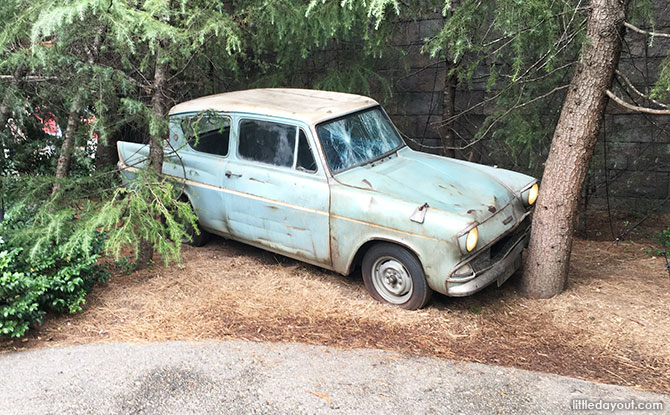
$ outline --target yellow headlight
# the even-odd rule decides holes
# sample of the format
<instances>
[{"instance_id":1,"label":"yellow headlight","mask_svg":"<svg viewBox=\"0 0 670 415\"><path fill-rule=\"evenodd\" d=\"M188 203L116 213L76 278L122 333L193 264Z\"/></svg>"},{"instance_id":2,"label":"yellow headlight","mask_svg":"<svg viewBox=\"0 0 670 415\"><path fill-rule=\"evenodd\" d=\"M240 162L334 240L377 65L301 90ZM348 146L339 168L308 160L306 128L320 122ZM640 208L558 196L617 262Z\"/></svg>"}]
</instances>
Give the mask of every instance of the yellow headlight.
<instances>
[{"instance_id":1,"label":"yellow headlight","mask_svg":"<svg viewBox=\"0 0 670 415\"><path fill-rule=\"evenodd\" d=\"M468 252L470 252L474 250L477 244L478 240L478 229L475 227L468 232L466 240L466 248Z\"/></svg>"},{"instance_id":2,"label":"yellow headlight","mask_svg":"<svg viewBox=\"0 0 670 415\"><path fill-rule=\"evenodd\" d=\"M530 188L528 195L528 205L532 205L536 202L539 192L539 187L537 183Z\"/></svg>"}]
</instances>

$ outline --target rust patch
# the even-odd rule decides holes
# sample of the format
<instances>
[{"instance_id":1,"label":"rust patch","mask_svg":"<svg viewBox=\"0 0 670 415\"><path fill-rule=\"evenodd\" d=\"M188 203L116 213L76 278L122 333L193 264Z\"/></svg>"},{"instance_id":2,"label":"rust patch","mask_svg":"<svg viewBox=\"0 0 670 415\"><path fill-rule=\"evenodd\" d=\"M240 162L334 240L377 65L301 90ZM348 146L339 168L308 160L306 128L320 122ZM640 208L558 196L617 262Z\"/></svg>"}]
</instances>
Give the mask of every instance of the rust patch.
<instances>
[{"instance_id":1,"label":"rust patch","mask_svg":"<svg viewBox=\"0 0 670 415\"><path fill-rule=\"evenodd\" d=\"M494 207L496 206L491 205L489 206L488 207L489 212L494 213L498 210Z\"/></svg>"},{"instance_id":2,"label":"rust patch","mask_svg":"<svg viewBox=\"0 0 670 415\"><path fill-rule=\"evenodd\" d=\"M471 209L467 211L467 214L472 214L476 211L473 209Z\"/></svg>"},{"instance_id":3,"label":"rust patch","mask_svg":"<svg viewBox=\"0 0 670 415\"><path fill-rule=\"evenodd\" d=\"M254 181L262 184L264 184L267 182L251 177L253 178L249 178L250 181Z\"/></svg>"},{"instance_id":4,"label":"rust patch","mask_svg":"<svg viewBox=\"0 0 670 415\"><path fill-rule=\"evenodd\" d=\"M453 189L456 189L456 186L450 183L447 185ZM440 184L437 186L441 187L446 190L451 190L449 189L443 185L441 184Z\"/></svg>"},{"instance_id":5,"label":"rust patch","mask_svg":"<svg viewBox=\"0 0 670 415\"><path fill-rule=\"evenodd\" d=\"M277 206L269 205L268 204L267 208L273 210L277 210L278 208Z\"/></svg>"}]
</instances>

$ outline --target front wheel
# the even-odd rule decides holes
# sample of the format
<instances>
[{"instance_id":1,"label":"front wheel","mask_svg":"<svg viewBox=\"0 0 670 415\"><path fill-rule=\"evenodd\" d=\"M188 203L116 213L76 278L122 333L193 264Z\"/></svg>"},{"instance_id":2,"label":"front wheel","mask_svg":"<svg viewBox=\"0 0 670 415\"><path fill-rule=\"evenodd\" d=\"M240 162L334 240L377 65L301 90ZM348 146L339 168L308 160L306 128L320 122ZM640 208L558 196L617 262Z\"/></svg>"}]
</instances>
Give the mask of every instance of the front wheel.
<instances>
[{"instance_id":1,"label":"front wheel","mask_svg":"<svg viewBox=\"0 0 670 415\"><path fill-rule=\"evenodd\" d=\"M399 306L405 309L415 310L424 307L429 301L432 295L432 290L427 284L422 265L416 257L406 249L389 243L378 243L370 248L366 253L362 262L362 273L365 286L373 298L379 301Z\"/></svg>"}]
</instances>

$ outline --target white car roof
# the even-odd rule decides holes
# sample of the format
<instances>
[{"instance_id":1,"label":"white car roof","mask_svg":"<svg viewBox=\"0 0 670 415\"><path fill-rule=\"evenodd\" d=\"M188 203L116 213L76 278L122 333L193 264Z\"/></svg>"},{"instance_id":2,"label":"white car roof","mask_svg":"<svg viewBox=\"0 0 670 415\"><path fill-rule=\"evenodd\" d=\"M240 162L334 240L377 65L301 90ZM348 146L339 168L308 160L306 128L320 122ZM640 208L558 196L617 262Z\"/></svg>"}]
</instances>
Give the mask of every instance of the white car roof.
<instances>
[{"instance_id":1,"label":"white car roof","mask_svg":"<svg viewBox=\"0 0 670 415\"><path fill-rule=\"evenodd\" d=\"M309 124L313 124L342 115L373 106L378 105L376 101L368 97L344 93L316 90L271 88L269 89L255 89L223 93L199 98L176 105L170 111L170 115L182 113L206 111L241 112L281 117L300 120Z\"/></svg>"}]
</instances>

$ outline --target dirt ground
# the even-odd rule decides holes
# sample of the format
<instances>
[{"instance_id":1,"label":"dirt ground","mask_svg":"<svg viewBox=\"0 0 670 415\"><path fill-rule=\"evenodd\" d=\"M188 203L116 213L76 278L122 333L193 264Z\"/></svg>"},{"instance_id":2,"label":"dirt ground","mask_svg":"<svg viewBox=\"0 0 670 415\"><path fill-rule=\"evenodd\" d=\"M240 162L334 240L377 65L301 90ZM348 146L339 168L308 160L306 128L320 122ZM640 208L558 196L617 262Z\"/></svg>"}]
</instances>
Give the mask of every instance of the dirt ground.
<instances>
[{"instance_id":1,"label":"dirt ground","mask_svg":"<svg viewBox=\"0 0 670 415\"><path fill-rule=\"evenodd\" d=\"M96 342L233 339L321 344L345 348L364 347L523 368L670 394L670 278L662 258L650 256L650 243L574 240L569 287L561 296L547 300L523 299L517 292L517 275L501 288L493 286L469 298L452 298L436 295L428 308L418 311L407 311L374 302L365 291L359 273L346 277L234 242L216 238L203 248L185 247L182 264L125 274L119 270L107 282L94 288L83 312L73 315L48 317L42 326L33 330L22 340L0 341L0 352Z\"/></svg>"}]
</instances>

